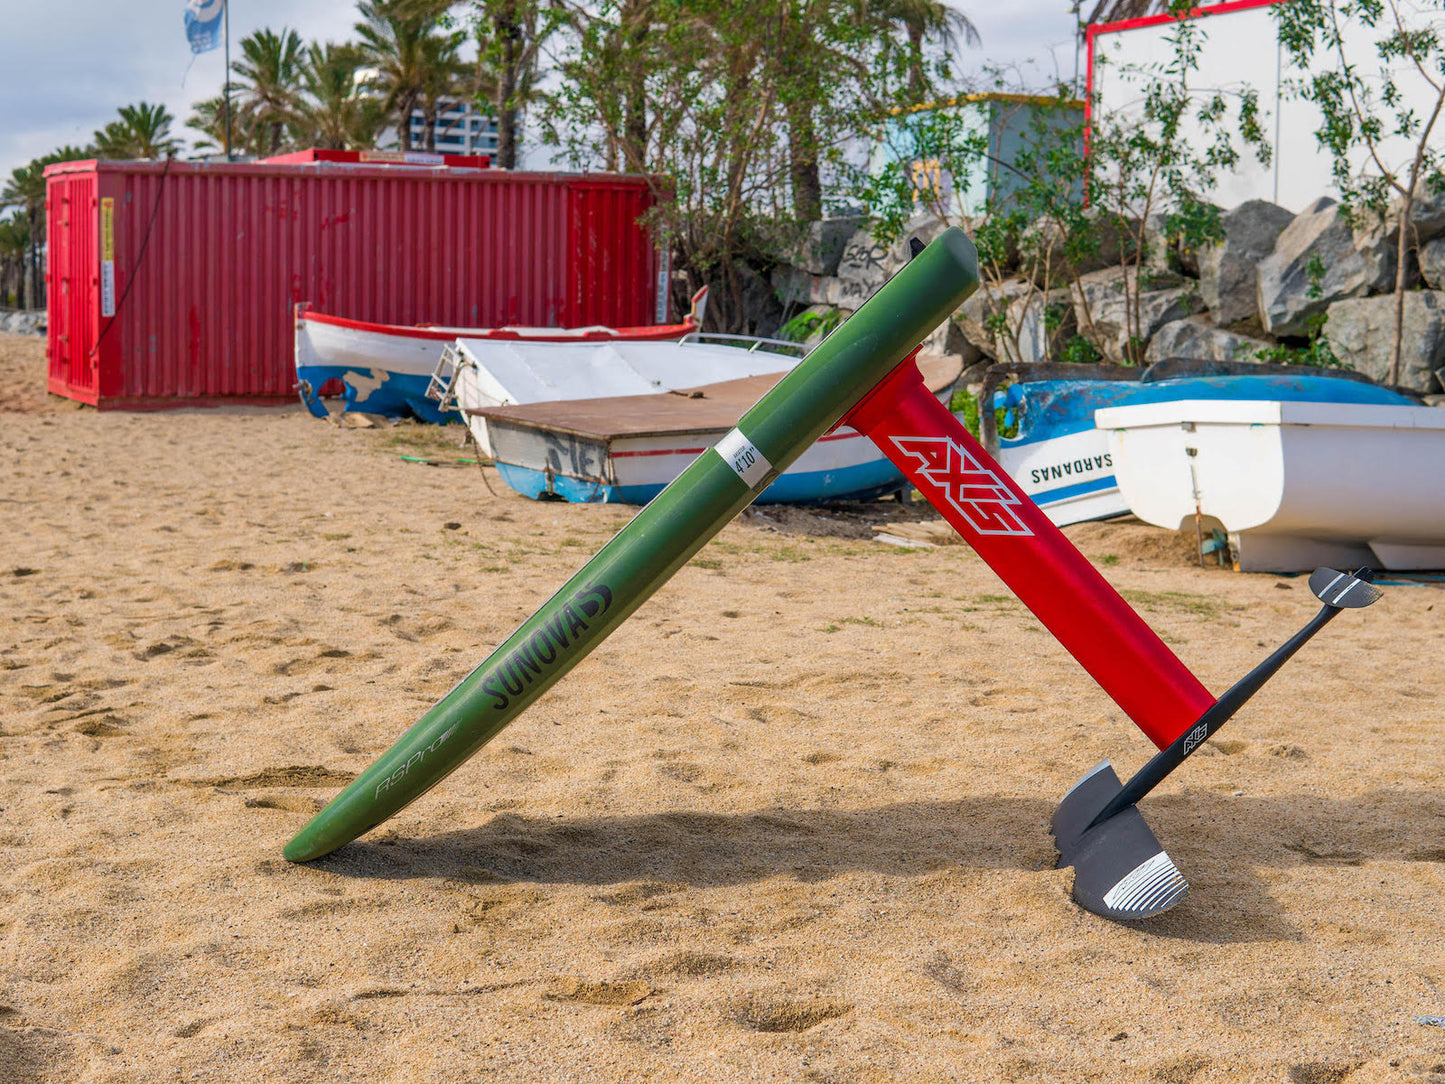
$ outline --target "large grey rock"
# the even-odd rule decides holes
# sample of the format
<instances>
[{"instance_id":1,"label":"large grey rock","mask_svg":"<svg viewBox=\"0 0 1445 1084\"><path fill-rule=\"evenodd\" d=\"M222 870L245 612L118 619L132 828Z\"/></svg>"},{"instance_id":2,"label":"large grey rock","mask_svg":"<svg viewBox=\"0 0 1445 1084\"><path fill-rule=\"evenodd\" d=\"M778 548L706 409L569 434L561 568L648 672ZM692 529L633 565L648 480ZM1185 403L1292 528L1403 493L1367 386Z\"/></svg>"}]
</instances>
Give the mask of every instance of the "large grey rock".
<instances>
[{"instance_id":1,"label":"large grey rock","mask_svg":"<svg viewBox=\"0 0 1445 1084\"><path fill-rule=\"evenodd\" d=\"M781 265L771 270L770 279L776 297L783 306L790 309L803 308L819 303L813 297L814 291L819 289L820 277L789 265Z\"/></svg>"},{"instance_id":2,"label":"large grey rock","mask_svg":"<svg viewBox=\"0 0 1445 1084\"><path fill-rule=\"evenodd\" d=\"M1127 283L1132 284L1136 273L1111 269L1084 275L1073 284L1073 306L1079 334L1092 343L1108 361L1118 364L1137 361L1152 337L1161 326L1197 313L1203 307L1197 289L1192 283L1161 290L1150 290L1147 277L1139 297L1138 322L1134 332L1141 341L1136 355L1130 348L1131 332Z\"/></svg>"},{"instance_id":3,"label":"large grey rock","mask_svg":"<svg viewBox=\"0 0 1445 1084\"><path fill-rule=\"evenodd\" d=\"M953 319L949 319L937 328L923 343L923 353L927 355L959 356L965 369L976 365L985 360L983 352L966 339L960 327Z\"/></svg>"},{"instance_id":4,"label":"large grey rock","mask_svg":"<svg viewBox=\"0 0 1445 1084\"><path fill-rule=\"evenodd\" d=\"M1235 333L1214 326L1207 317L1196 316L1163 324L1151 338L1144 360L1151 363L1171 358L1182 358L1217 361L1254 361L1258 352L1270 345L1264 341Z\"/></svg>"},{"instance_id":5,"label":"large grey rock","mask_svg":"<svg viewBox=\"0 0 1445 1084\"><path fill-rule=\"evenodd\" d=\"M1000 361L1023 365L1046 363L1052 360L1063 345L1076 331L1070 292L1065 288L1044 293L1037 291L1013 299L1005 309L1005 330L995 338Z\"/></svg>"},{"instance_id":6,"label":"large grey rock","mask_svg":"<svg viewBox=\"0 0 1445 1084\"><path fill-rule=\"evenodd\" d=\"M13 312L0 312L0 331L15 334L35 334L44 329L45 325L45 312L15 311Z\"/></svg>"},{"instance_id":7,"label":"large grey rock","mask_svg":"<svg viewBox=\"0 0 1445 1084\"><path fill-rule=\"evenodd\" d=\"M1168 272L1175 270L1171 265L1171 244L1166 229L1167 216L1162 212L1151 212L1145 219L1142 234L1145 251L1144 265L1153 271Z\"/></svg>"},{"instance_id":8,"label":"large grey rock","mask_svg":"<svg viewBox=\"0 0 1445 1084\"><path fill-rule=\"evenodd\" d=\"M1095 234L1099 243L1097 251L1079 259L1075 267L1067 257L1063 230L1051 219L1039 219L1023 229L1019 243L1019 268L1021 272L1030 275L1041 285L1045 270L1053 281L1050 285L1061 283L1071 270L1077 274L1087 274L1108 268L1120 262L1122 249L1127 240L1124 236L1125 226L1112 220L1101 220L1096 223Z\"/></svg>"},{"instance_id":9,"label":"large grey rock","mask_svg":"<svg viewBox=\"0 0 1445 1084\"><path fill-rule=\"evenodd\" d=\"M1342 300L1330 305L1323 333L1338 359L1378 381L1388 382L1395 325L1395 295ZM1438 390L1439 384L1435 371L1445 364L1445 291L1411 291L1406 293L1402 323L1402 351L1399 384L1422 392Z\"/></svg>"},{"instance_id":10,"label":"large grey rock","mask_svg":"<svg viewBox=\"0 0 1445 1084\"><path fill-rule=\"evenodd\" d=\"M13 334L32 335L44 335L47 328L46 310L23 310L0 314L0 331Z\"/></svg>"},{"instance_id":11,"label":"large grey rock","mask_svg":"<svg viewBox=\"0 0 1445 1084\"><path fill-rule=\"evenodd\" d=\"M1422 246L1445 235L1445 191L1434 191L1423 183L1416 190L1410 214L1412 230L1411 243ZM1396 201L1395 208L1397 211L1402 201Z\"/></svg>"},{"instance_id":12,"label":"large grey rock","mask_svg":"<svg viewBox=\"0 0 1445 1084\"><path fill-rule=\"evenodd\" d=\"M1441 237L1422 245L1418 254L1421 277L1430 288L1437 290L1445 290L1445 237Z\"/></svg>"},{"instance_id":13,"label":"large grey rock","mask_svg":"<svg viewBox=\"0 0 1445 1084\"><path fill-rule=\"evenodd\" d=\"M1142 236L1145 249L1144 266L1157 272L1173 273L1196 279L1201 277L1200 254L1196 249L1186 246L1180 239L1170 236L1167 229L1168 215L1163 212L1152 212L1146 217Z\"/></svg>"},{"instance_id":14,"label":"large grey rock","mask_svg":"<svg viewBox=\"0 0 1445 1084\"><path fill-rule=\"evenodd\" d=\"M1216 325L1226 326L1254 317L1257 311L1256 269L1260 261L1271 254L1282 231L1290 224L1294 217L1287 209L1263 200L1250 200L1223 214L1220 220L1224 235L1222 242L1202 248L1198 257L1201 296Z\"/></svg>"},{"instance_id":15,"label":"large grey rock","mask_svg":"<svg viewBox=\"0 0 1445 1084\"><path fill-rule=\"evenodd\" d=\"M861 227L852 233L844 244L833 283L829 284L826 303L855 310L885 282L888 276L889 246L874 237L872 231L866 227Z\"/></svg>"},{"instance_id":16,"label":"large grey rock","mask_svg":"<svg viewBox=\"0 0 1445 1084\"><path fill-rule=\"evenodd\" d=\"M809 223L806 232L797 245L783 254L784 261L799 271L811 276L832 276L836 274L846 244L860 226L861 220L856 217L835 217Z\"/></svg>"},{"instance_id":17,"label":"large grey rock","mask_svg":"<svg viewBox=\"0 0 1445 1084\"><path fill-rule=\"evenodd\" d=\"M877 238L871 225L866 224L854 230L843 245L833 282L826 284L821 302L855 310L908 260L908 238L918 236L926 245L944 226L931 216L920 216L908 223L901 235L890 244Z\"/></svg>"},{"instance_id":18,"label":"large grey rock","mask_svg":"<svg viewBox=\"0 0 1445 1084\"><path fill-rule=\"evenodd\" d=\"M735 259L732 264L739 290L740 311L733 311L734 300L728 290L712 291L709 300L709 312L717 305L721 326L738 328L740 333L772 338L783 323L784 308L778 299L771 283L760 273L743 260Z\"/></svg>"},{"instance_id":19,"label":"large grey rock","mask_svg":"<svg viewBox=\"0 0 1445 1084\"><path fill-rule=\"evenodd\" d=\"M1310 318L1346 298L1361 298L1393 286L1396 255L1395 240L1391 233L1377 224L1354 230L1337 204L1323 209L1299 215L1282 230L1271 254L1257 265L1258 314L1266 331L1278 336L1303 335L1310 333ZM1317 265L1321 272L1318 283L1311 282L1310 266Z\"/></svg>"},{"instance_id":20,"label":"large grey rock","mask_svg":"<svg viewBox=\"0 0 1445 1084\"><path fill-rule=\"evenodd\" d=\"M1022 279L1009 279L998 282L984 281L970 298L965 301L953 318L965 339L990 358L1001 361L993 325L998 321L1006 318L1008 306L1017 299L1037 292L1036 288Z\"/></svg>"}]
</instances>

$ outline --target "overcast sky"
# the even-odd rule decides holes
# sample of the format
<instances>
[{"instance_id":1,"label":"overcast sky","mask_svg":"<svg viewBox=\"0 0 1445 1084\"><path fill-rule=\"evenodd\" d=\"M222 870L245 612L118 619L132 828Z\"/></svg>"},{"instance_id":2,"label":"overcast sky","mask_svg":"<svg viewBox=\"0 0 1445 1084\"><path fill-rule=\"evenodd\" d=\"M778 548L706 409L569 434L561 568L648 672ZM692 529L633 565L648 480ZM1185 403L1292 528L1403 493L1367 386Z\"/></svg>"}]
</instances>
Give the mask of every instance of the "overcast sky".
<instances>
[{"instance_id":1,"label":"overcast sky","mask_svg":"<svg viewBox=\"0 0 1445 1084\"><path fill-rule=\"evenodd\" d=\"M124 5L111 0L69 0L58 8L36 0L0 0L0 180L29 160L66 144L82 145L123 106L141 100L164 103L178 119L175 131L182 135L191 102L219 93L225 75L221 49L192 58L183 30L184 0L148 0ZM1071 79L1075 61L1069 0L1014 0L971 4L950 0L977 24L984 42L981 48L967 50L959 57L963 70L976 70L987 62L1014 64L1032 60L1031 80L1040 85L1056 74ZM293 27L303 38L340 40L350 36L356 18L354 0L233 0L230 25L233 42L261 27Z\"/></svg>"}]
</instances>

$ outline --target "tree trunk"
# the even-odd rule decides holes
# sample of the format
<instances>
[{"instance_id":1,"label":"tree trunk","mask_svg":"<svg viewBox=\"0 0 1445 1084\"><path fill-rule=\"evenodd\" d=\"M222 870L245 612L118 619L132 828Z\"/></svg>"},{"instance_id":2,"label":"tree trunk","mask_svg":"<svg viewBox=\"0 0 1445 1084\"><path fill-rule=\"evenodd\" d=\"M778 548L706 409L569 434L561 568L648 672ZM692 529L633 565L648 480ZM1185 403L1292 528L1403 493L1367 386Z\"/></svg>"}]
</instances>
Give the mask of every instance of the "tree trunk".
<instances>
[{"instance_id":1,"label":"tree trunk","mask_svg":"<svg viewBox=\"0 0 1445 1084\"><path fill-rule=\"evenodd\" d=\"M424 150L429 153L435 153L436 147L437 103L433 101L428 101L423 106L424 138Z\"/></svg>"},{"instance_id":2,"label":"tree trunk","mask_svg":"<svg viewBox=\"0 0 1445 1084\"><path fill-rule=\"evenodd\" d=\"M507 104L514 91L514 82L510 67L506 67L499 80L497 94L497 118L498 128L497 151L497 167L505 169L515 169L516 155L515 109Z\"/></svg>"},{"instance_id":3,"label":"tree trunk","mask_svg":"<svg viewBox=\"0 0 1445 1084\"><path fill-rule=\"evenodd\" d=\"M816 138L811 109L806 103L793 103L788 106L789 138L789 164L795 214L803 221L816 221L822 217L820 170L815 142Z\"/></svg>"},{"instance_id":4,"label":"tree trunk","mask_svg":"<svg viewBox=\"0 0 1445 1084\"><path fill-rule=\"evenodd\" d=\"M399 149L405 153L413 150L410 124L412 113L414 109L417 95L413 92L405 95L399 103L400 113L397 129Z\"/></svg>"},{"instance_id":5,"label":"tree trunk","mask_svg":"<svg viewBox=\"0 0 1445 1084\"><path fill-rule=\"evenodd\" d=\"M922 23L910 20L906 26L909 40L908 87L914 104L922 104L927 85L923 65L923 49L924 27Z\"/></svg>"},{"instance_id":6,"label":"tree trunk","mask_svg":"<svg viewBox=\"0 0 1445 1084\"><path fill-rule=\"evenodd\" d=\"M1398 223L1397 260L1394 290L1395 311L1391 358L1388 382L1392 385L1399 385L1402 356L1403 314L1408 263L1407 259L1410 246L1407 239L1411 226L1411 213L1414 197L1414 175L1411 176L1412 183L1403 198Z\"/></svg>"},{"instance_id":7,"label":"tree trunk","mask_svg":"<svg viewBox=\"0 0 1445 1084\"><path fill-rule=\"evenodd\" d=\"M506 169L516 169L517 147L517 106L513 99L516 95L520 29L517 23L514 4L509 3L498 6L493 22L497 35L502 44L502 53L496 93L496 110L498 129L497 166Z\"/></svg>"},{"instance_id":8,"label":"tree trunk","mask_svg":"<svg viewBox=\"0 0 1445 1084\"><path fill-rule=\"evenodd\" d=\"M622 54L629 59L630 69L627 76L627 91L623 130L623 147L625 166L629 172L640 173L646 171L648 134L647 125L646 69L642 56L649 30L646 14L646 4L634 2L625 5L622 16L625 30L626 47Z\"/></svg>"},{"instance_id":9,"label":"tree trunk","mask_svg":"<svg viewBox=\"0 0 1445 1084\"><path fill-rule=\"evenodd\" d=\"M39 295L39 249L37 237L37 214L31 207L26 213L29 238L30 256L30 264L24 307L33 310L38 308L37 299Z\"/></svg>"}]
</instances>

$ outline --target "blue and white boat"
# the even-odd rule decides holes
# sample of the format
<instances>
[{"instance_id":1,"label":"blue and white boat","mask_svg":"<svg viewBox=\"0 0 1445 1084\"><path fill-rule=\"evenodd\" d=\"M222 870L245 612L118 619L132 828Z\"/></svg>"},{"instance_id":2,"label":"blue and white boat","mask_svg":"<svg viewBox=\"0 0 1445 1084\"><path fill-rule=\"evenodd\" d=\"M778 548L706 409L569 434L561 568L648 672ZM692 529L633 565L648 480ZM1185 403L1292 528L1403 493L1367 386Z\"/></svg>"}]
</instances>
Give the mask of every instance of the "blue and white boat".
<instances>
[{"instance_id":1,"label":"blue and white boat","mask_svg":"<svg viewBox=\"0 0 1445 1084\"><path fill-rule=\"evenodd\" d=\"M602 344L614 342L672 343L700 331L706 308L708 288L704 287L693 296L691 310L681 324L615 328L598 326L566 328L509 326L494 328L389 325L356 320L318 312L303 302L295 307L294 357L300 398L312 414L325 419L334 407L344 412L362 412L392 417L412 417L425 422L443 424L457 419L427 395L434 374L441 366L446 351L460 339L493 341L504 344Z\"/></svg>"},{"instance_id":2,"label":"blue and white boat","mask_svg":"<svg viewBox=\"0 0 1445 1084\"><path fill-rule=\"evenodd\" d=\"M471 421L485 421L496 468L509 487L532 499L559 498L578 503L605 502L645 504L735 426L739 418L783 376L780 372L708 384L669 393L565 400L475 408L467 412ZM759 503L808 503L868 499L900 490L907 484L903 475L868 438L850 427L840 426L818 439L758 497ZM927 387L944 401L962 369L957 358L918 359Z\"/></svg>"},{"instance_id":3,"label":"blue and white boat","mask_svg":"<svg viewBox=\"0 0 1445 1084\"><path fill-rule=\"evenodd\" d=\"M1096 428L1095 411L1113 407L1191 400L1277 401L1414 406L1416 400L1350 372L1290 366L1203 362L1174 359L1141 370L1106 366L1043 365L1026 368L994 365L986 375L981 403L984 442L1003 467L1056 524L1063 525L1125 514L1132 510L1117 481L1107 434Z\"/></svg>"}]
</instances>

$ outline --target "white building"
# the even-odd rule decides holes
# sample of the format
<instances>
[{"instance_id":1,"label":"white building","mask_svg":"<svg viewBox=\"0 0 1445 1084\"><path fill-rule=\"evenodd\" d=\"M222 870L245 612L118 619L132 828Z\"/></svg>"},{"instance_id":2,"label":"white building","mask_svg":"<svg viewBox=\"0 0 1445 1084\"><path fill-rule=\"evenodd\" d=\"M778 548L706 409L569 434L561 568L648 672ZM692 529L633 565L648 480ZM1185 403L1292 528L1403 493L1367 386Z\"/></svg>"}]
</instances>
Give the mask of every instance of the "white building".
<instances>
[{"instance_id":1,"label":"white building","mask_svg":"<svg viewBox=\"0 0 1445 1084\"><path fill-rule=\"evenodd\" d=\"M1330 154L1319 146L1315 134L1322 120L1316 106L1299 98L1290 86L1305 74L1292 68L1289 55L1279 41L1274 7L1285 0L1235 0L1201 8L1199 68L1190 78L1200 96L1217 91L1236 99L1245 88L1255 89L1273 153L1268 167L1246 151L1238 169L1221 177L1212 201L1229 208L1250 199L1266 199L1296 212L1333 190ZM1097 109L1126 116L1141 109L1146 81L1174 58L1169 36L1177 21L1169 15L1152 15L1087 27L1089 97ZM1364 78L1378 80L1379 62L1374 45L1385 33L1351 23L1341 32L1347 57ZM1421 119L1428 117L1436 102L1436 91L1405 61L1389 68L1407 102ZM1445 8L1439 3L1396 0L1406 24L1412 28L1434 27L1445 36ZM1384 141L1382 156L1391 169L1407 169L1414 152L1414 140L1396 136ZM1320 63L1331 69L1339 66L1335 56L1320 48ZM1351 163L1356 170L1367 169L1367 152L1361 149ZM1386 108L1381 113L1388 127L1394 111ZM1437 125L1437 144L1445 141L1445 129Z\"/></svg>"},{"instance_id":2,"label":"white building","mask_svg":"<svg viewBox=\"0 0 1445 1084\"><path fill-rule=\"evenodd\" d=\"M439 109L435 128L436 138L436 153L496 156L498 135L495 119L478 112L471 102L444 102ZM426 147L426 129L425 120L420 110L414 110L411 119L411 136L413 147L419 149ZM390 130L391 139L395 140L395 127Z\"/></svg>"}]
</instances>

